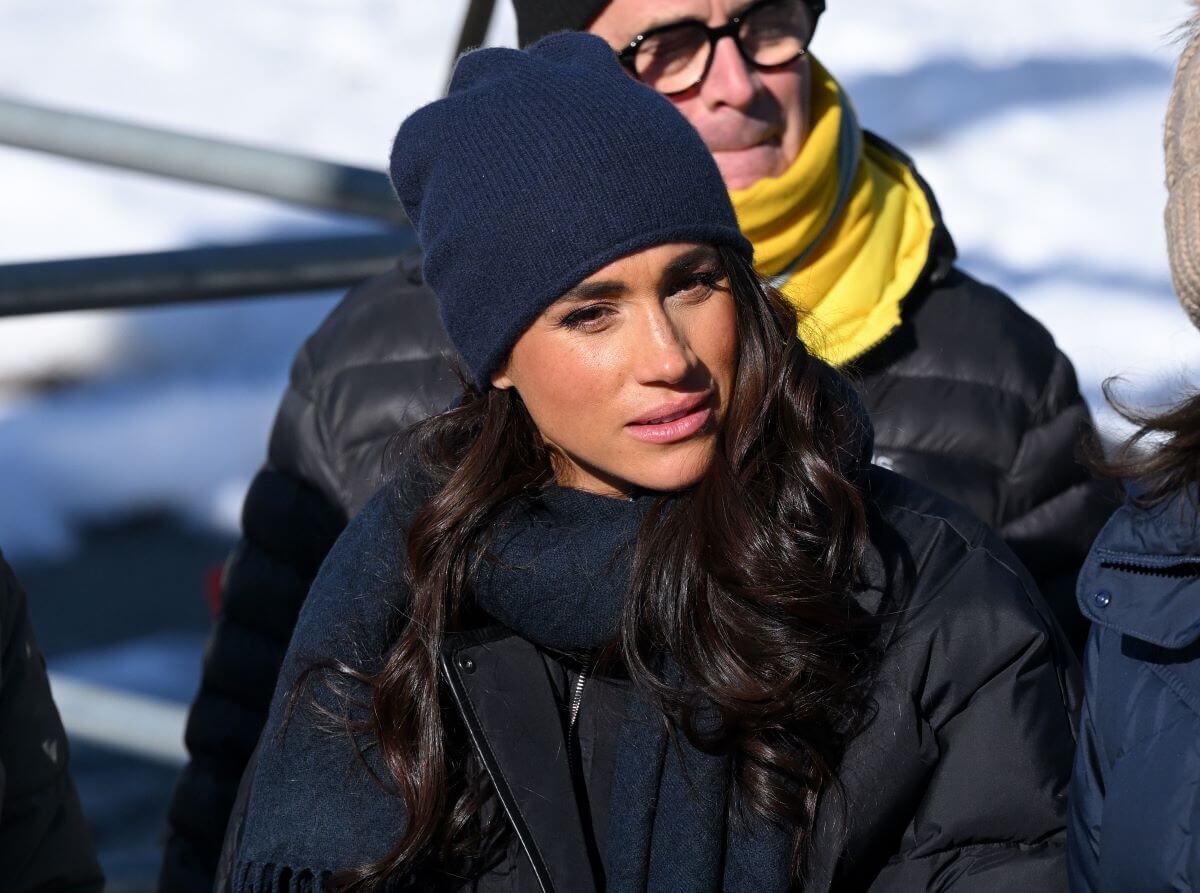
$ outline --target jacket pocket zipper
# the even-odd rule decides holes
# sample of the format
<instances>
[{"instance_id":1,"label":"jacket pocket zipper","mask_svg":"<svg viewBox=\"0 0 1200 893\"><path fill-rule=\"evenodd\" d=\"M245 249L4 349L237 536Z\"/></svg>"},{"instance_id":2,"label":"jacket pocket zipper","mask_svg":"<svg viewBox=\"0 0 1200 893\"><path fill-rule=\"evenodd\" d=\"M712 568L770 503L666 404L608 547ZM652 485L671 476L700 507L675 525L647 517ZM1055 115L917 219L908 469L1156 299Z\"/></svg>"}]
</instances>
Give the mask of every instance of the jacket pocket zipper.
<instances>
[{"instance_id":1,"label":"jacket pocket zipper","mask_svg":"<svg viewBox=\"0 0 1200 893\"><path fill-rule=\"evenodd\" d=\"M1162 565L1125 560L1106 560L1101 562L1101 568L1140 575L1182 579L1200 577L1200 560L1183 560L1178 562Z\"/></svg>"}]
</instances>

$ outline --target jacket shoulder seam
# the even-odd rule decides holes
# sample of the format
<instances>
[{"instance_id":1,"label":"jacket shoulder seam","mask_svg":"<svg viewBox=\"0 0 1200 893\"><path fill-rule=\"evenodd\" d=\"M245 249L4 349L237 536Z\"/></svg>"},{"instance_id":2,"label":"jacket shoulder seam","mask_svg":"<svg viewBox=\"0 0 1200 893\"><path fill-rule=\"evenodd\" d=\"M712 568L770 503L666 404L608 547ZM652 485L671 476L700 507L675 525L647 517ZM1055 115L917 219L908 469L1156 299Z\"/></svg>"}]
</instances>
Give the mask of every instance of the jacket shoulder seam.
<instances>
[{"instance_id":1,"label":"jacket shoulder seam","mask_svg":"<svg viewBox=\"0 0 1200 893\"><path fill-rule=\"evenodd\" d=\"M890 444L881 438L876 436L876 451L886 454L906 453L916 455L930 456L943 461L948 459L957 462L966 462L986 468L998 476L1004 475L1005 469L999 464L963 454L954 454L934 449L917 447L905 444Z\"/></svg>"},{"instance_id":2,"label":"jacket shoulder seam","mask_svg":"<svg viewBox=\"0 0 1200 893\"><path fill-rule=\"evenodd\" d=\"M1037 404L1032 402L1020 390L1014 387L1006 387L993 382L955 376L943 373L915 373L889 368L886 373L888 377L894 380L903 379L919 382L943 382L949 384L971 387L995 393L1000 393L1018 400L1026 409L1030 409Z\"/></svg>"},{"instance_id":3,"label":"jacket shoulder seam","mask_svg":"<svg viewBox=\"0 0 1200 893\"><path fill-rule=\"evenodd\" d=\"M1063 840L1051 838L1040 840L993 840L960 845L949 845L920 855L900 854L889 859L887 864L894 865L909 863L951 854L970 854L983 853L1006 849L1021 850L1033 848L1064 848L1065 844Z\"/></svg>"},{"instance_id":4,"label":"jacket shoulder seam","mask_svg":"<svg viewBox=\"0 0 1200 893\"><path fill-rule=\"evenodd\" d=\"M1036 608L1036 603L1020 575L1009 563L1005 561L992 549L985 544L974 542L962 532L952 519L945 516L921 510L905 505L893 505L894 509L937 523L951 530L963 544L968 552L981 552L1017 580L1028 602Z\"/></svg>"},{"instance_id":5,"label":"jacket shoulder seam","mask_svg":"<svg viewBox=\"0 0 1200 893\"><path fill-rule=\"evenodd\" d=\"M1055 643L1053 630L1040 610L1033 593L1020 574L1007 562L986 545L972 543L951 519L902 505L895 507L907 513L936 521L952 531L963 543L968 553L982 551L986 559L996 564L1018 583L1027 605L1031 609L1038 633L1046 639L1051 657L1056 656L1059 650ZM1052 667L1061 705L1070 713L1072 701L1065 676L1053 661L1048 661ZM1073 736L1077 738L1078 734L1074 719L1069 723ZM939 592L956 574L951 574L939 586Z\"/></svg>"},{"instance_id":6,"label":"jacket shoulder seam","mask_svg":"<svg viewBox=\"0 0 1200 893\"><path fill-rule=\"evenodd\" d=\"M894 509L936 522L951 530L963 544L968 554L980 551L987 560L992 562L1018 583L1026 604L1032 609L1040 633L1053 643L1053 631L1047 623L1030 588L1017 570L986 544L972 542L950 518L902 505L895 505ZM1071 701L1065 688L1061 673L1057 673L1060 698L1064 705L1069 705ZM957 567L954 573L947 576L938 586L939 593L952 580L957 572Z\"/></svg>"}]
</instances>

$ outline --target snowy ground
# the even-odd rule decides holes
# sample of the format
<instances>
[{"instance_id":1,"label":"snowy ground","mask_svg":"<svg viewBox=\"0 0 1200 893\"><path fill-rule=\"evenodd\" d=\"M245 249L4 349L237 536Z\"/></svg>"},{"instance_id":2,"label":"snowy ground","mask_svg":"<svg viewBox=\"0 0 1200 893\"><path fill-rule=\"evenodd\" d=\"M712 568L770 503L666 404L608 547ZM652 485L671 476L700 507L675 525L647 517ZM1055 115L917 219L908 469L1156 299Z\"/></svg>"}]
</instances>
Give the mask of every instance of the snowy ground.
<instances>
[{"instance_id":1,"label":"snowy ground","mask_svg":"<svg viewBox=\"0 0 1200 893\"><path fill-rule=\"evenodd\" d=\"M1174 54L1173 31L1186 15L1183 0L1056 0L984 5L932 0L836 0L822 23L816 50L849 88L865 123L911 152L936 189L969 269L1005 287L1048 326L1075 363L1098 415L1108 419L1098 387L1107 375L1125 374L1129 397L1162 399L1200 353L1200 343L1171 298L1161 230L1160 128ZM214 306L0 321L0 439L0 480L13 498L0 501L0 545L16 555L68 548L77 522L149 506L175 510L201 525L234 526L240 495L258 461L291 353L331 304L331 295ZM68 16L37 0L9 0L0 11L0 92L32 100L380 167L398 120L441 90L463 0L432 4L412 0L276 0L182 4L156 0L78 0ZM0 225L0 262L218 243L354 225L258 200L0 148L0 176L5 196ZM67 379L71 387L20 397L23 382ZM515 29L503 2L492 41L510 42Z\"/></svg>"}]
</instances>

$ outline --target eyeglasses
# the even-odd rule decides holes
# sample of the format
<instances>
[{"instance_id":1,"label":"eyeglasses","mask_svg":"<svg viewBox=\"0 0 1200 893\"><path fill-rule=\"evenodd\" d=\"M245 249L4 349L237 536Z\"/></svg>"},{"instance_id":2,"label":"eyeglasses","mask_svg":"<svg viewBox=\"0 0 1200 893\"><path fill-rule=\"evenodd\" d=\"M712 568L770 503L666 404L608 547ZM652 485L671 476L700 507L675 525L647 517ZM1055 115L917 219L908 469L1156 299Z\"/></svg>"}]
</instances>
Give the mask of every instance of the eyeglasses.
<instances>
[{"instance_id":1,"label":"eyeglasses","mask_svg":"<svg viewBox=\"0 0 1200 893\"><path fill-rule=\"evenodd\" d=\"M701 84L709 72L718 42L725 37L732 37L744 61L757 68L768 69L790 64L805 54L814 34L817 21L825 6L824 0L760 0L722 26L714 28L697 21L684 21L653 29L637 36L618 55L623 64L641 81L667 96L680 94Z\"/></svg>"}]
</instances>

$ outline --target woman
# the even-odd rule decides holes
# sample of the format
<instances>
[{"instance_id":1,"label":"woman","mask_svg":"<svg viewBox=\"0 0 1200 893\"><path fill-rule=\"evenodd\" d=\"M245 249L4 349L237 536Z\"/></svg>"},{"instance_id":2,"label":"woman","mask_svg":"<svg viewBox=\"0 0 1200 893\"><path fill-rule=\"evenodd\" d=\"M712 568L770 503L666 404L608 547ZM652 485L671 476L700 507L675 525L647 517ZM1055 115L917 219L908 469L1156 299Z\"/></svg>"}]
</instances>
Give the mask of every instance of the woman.
<instances>
[{"instance_id":1,"label":"woman","mask_svg":"<svg viewBox=\"0 0 1200 893\"><path fill-rule=\"evenodd\" d=\"M1078 604L1094 624L1085 655L1086 694L1072 786L1069 833L1072 890L1191 890L1200 887L1200 849L1195 829L1200 821L1200 561L1200 398L1199 394L1158 415L1125 414L1141 427L1106 469L1130 482L1129 502L1112 517L1096 541L1079 577ZM1179 62L1166 122L1167 234L1175 289L1191 320L1200 326L1200 197L1196 178L1200 170L1200 29L1193 21L1191 39Z\"/></svg>"},{"instance_id":2,"label":"woman","mask_svg":"<svg viewBox=\"0 0 1200 893\"><path fill-rule=\"evenodd\" d=\"M425 271L468 376L457 407L420 425L403 441L401 471L349 527L326 562L298 622L239 826L228 841L234 891L318 889L653 890L917 889L929 886L1061 888L1064 790L1073 743L1068 651L1026 575L982 524L902 479L869 467L870 433L848 388L801 347L788 306L758 280L715 165L698 136L665 99L627 77L603 41L562 33L523 51L483 49L460 60L449 93L402 124L392 157L392 179L425 249Z\"/></svg>"}]
</instances>

